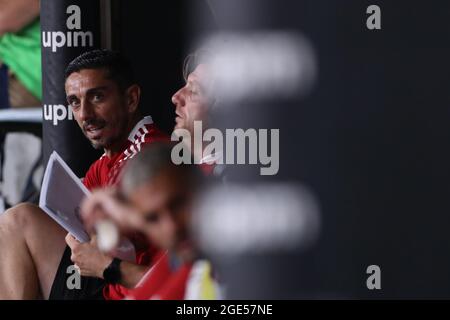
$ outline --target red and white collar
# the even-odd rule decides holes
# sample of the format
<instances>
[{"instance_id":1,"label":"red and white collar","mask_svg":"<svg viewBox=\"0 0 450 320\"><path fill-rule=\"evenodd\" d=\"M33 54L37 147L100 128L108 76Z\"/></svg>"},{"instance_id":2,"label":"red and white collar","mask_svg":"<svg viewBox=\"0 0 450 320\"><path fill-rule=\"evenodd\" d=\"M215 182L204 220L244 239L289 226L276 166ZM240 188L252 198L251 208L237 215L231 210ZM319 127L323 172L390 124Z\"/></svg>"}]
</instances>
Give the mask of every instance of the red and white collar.
<instances>
[{"instance_id":1,"label":"red and white collar","mask_svg":"<svg viewBox=\"0 0 450 320\"><path fill-rule=\"evenodd\" d=\"M126 159L131 158L135 154L140 151L141 144L144 140L145 136L148 132L146 125L150 125L154 123L151 116L146 116L138 122L135 126L130 133L128 137L129 144L127 146L122 152L126 157ZM106 152L99 158L101 159L106 156ZM138 150L134 147L135 143L138 149Z\"/></svg>"},{"instance_id":2,"label":"red and white collar","mask_svg":"<svg viewBox=\"0 0 450 320\"><path fill-rule=\"evenodd\" d=\"M135 141L139 139L143 134L147 133L147 130L146 125L154 124L151 116L145 116L143 119L138 122L132 130L128 137L128 139L131 143L135 143Z\"/></svg>"}]
</instances>

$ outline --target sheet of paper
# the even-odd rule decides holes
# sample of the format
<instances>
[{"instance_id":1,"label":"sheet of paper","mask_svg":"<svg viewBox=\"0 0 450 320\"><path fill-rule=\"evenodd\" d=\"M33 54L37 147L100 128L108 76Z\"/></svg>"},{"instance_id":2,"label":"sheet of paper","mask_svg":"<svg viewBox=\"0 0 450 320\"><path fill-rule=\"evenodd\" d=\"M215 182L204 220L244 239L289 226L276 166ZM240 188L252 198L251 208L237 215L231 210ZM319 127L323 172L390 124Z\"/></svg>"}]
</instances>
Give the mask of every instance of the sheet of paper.
<instances>
[{"instance_id":1,"label":"sheet of paper","mask_svg":"<svg viewBox=\"0 0 450 320\"><path fill-rule=\"evenodd\" d=\"M57 153L53 152L50 156L44 176L41 191L39 205L43 210L67 231L73 235L79 242L88 242L90 238L84 227L80 214L80 205L84 197L91 193ZM124 260L131 261L135 261L135 251L133 245L128 240L124 240L117 249L114 255Z\"/></svg>"},{"instance_id":2,"label":"sheet of paper","mask_svg":"<svg viewBox=\"0 0 450 320\"><path fill-rule=\"evenodd\" d=\"M50 157L48 163L44 176L41 192L39 206L49 215L65 229L73 235L79 242L86 242L91 239L85 229L80 216L80 205L82 200L89 192L79 179L56 152L53 152Z\"/></svg>"}]
</instances>

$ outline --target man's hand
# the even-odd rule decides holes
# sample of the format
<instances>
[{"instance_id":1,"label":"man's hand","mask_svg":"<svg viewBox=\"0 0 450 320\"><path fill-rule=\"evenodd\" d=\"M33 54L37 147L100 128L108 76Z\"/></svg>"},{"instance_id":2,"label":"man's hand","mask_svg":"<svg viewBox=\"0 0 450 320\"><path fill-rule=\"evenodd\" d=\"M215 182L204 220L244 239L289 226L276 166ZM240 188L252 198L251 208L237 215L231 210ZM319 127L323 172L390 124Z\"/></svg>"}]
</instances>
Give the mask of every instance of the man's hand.
<instances>
[{"instance_id":1,"label":"man's hand","mask_svg":"<svg viewBox=\"0 0 450 320\"><path fill-rule=\"evenodd\" d=\"M81 243L77 240L70 234L67 234L66 238L66 242L72 251L71 260L79 270L81 275L91 277L103 278L103 272L108 265L112 262L113 258L104 254L97 248L95 235L91 240L91 242L87 243Z\"/></svg>"},{"instance_id":2,"label":"man's hand","mask_svg":"<svg viewBox=\"0 0 450 320\"><path fill-rule=\"evenodd\" d=\"M84 199L81 206L81 212L83 220L88 230L94 230L94 226L99 220L106 219L110 219L123 230L140 230L143 224L139 214L134 209L118 198L116 190L112 189L102 189L95 191L89 196Z\"/></svg>"}]
</instances>

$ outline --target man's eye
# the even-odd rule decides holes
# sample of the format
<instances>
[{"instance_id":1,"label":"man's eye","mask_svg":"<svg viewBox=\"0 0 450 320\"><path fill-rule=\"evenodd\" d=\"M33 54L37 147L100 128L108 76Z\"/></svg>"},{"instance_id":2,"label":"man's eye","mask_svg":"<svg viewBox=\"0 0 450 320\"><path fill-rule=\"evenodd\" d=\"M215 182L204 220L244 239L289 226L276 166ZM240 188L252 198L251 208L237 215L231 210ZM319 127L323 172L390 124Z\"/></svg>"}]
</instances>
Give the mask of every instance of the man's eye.
<instances>
[{"instance_id":1,"label":"man's eye","mask_svg":"<svg viewBox=\"0 0 450 320\"><path fill-rule=\"evenodd\" d=\"M159 220L159 215L156 213L152 213L148 214L145 218L146 222L149 223L153 224L158 222Z\"/></svg>"},{"instance_id":2,"label":"man's eye","mask_svg":"<svg viewBox=\"0 0 450 320\"><path fill-rule=\"evenodd\" d=\"M190 98L193 99L198 99L199 96L199 92L196 90L190 90L189 95Z\"/></svg>"},{"instance_id":3,"label":"man's eye","mask_svg":"<svg viewBox=\"0 0 450 320\"><path fill-rule=\"evenodd\" d=\"M102 100L103 99L103 95L99 94L96 94L95 96L94 94L93 101L98 102Z\"/></svg>"},{"instance_id":4,"label":"man's eye","mask_svg":"<svg viewBox=\"0 0 450 320\"><path fill-rule=\"evenodd\" d=\"M78 100L72 99L74 100L70 100L69 103L69 105L73 108L71 109L75 109L78 108L80 104Z\"/></svg>"}]
</instances>

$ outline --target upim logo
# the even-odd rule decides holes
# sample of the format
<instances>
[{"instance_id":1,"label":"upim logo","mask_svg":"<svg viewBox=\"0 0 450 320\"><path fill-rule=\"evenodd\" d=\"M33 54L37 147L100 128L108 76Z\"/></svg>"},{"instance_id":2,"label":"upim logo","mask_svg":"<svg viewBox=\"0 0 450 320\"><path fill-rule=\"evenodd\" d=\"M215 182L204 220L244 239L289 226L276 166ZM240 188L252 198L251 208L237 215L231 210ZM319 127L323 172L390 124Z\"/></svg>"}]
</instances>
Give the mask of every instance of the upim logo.
<instances>
[{"instance_id":1,"label":"upim logo","mask_svg":"<svg viewBox=\"0 0 450 320\"><path fill-rule=\"evenodd\" d=\"M58 48L65 46L70 47L93 47L94 43L94 39L92 31L69 31L65 33L61 31L44 31L42 34L43 47L52 47L52 52L56 52ZM68 30L81 30L81 10L79 6L75 5L71 5L67 8L66 13L71 15L66 19L66 25Z\"/></svg>"},{"instance_id":2,"label":"upim logo","mask_svg":"<svg viewBox=\"0 0 450 320\"><path fill-rule=\"evenodd\" d=\"M66 119L71 120L73 120L73 113L71 107L67 107L63 105L44 105L44 120L50 121L51 120L53 121L53 125L56 126L58 125L58 122Z\"/></svg>"}]
</instances>

